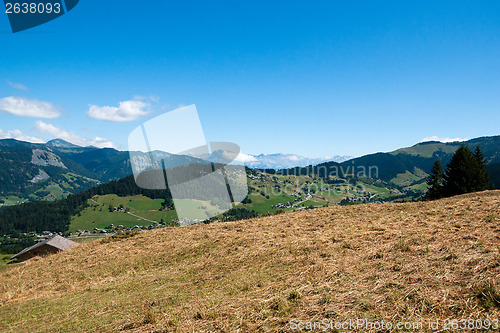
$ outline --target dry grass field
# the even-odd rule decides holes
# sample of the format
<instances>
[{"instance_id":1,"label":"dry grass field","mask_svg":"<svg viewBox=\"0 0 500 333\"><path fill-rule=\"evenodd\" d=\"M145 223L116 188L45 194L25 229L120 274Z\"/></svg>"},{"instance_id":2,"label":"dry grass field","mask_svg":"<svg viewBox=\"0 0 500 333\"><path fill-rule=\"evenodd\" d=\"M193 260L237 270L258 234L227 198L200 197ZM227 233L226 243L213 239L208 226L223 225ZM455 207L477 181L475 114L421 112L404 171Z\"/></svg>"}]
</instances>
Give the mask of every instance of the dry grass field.
<instances>
[{"instance_id":1,"label":"dry grass field","mask_svg":"<svg viewBox=\"0 0 500 333\"><path fill-rule=\"evenodd\" d=\"M364 318L370 321L411 322L427 322L438 319L500 319L500 191L489 191L430 202L395 204L370 204L341 207L331 207L242 221L146 231L122 240L89 242L69 251L15 265L0 271L0 332L279 332L293 331L290 320L342 322L349 319ZM360 328L356 331L381 331L376 329Z\"/></svg>"}]
</instances>

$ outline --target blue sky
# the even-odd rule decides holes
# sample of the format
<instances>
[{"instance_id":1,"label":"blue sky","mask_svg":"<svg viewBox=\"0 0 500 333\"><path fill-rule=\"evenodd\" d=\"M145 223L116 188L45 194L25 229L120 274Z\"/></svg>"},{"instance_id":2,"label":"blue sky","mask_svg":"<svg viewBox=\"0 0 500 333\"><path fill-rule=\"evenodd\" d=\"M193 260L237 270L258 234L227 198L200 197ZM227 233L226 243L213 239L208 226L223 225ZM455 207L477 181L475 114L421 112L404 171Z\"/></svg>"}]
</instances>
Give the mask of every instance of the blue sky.
<instances>
[{"instance_id":1,"label":"blue sky","mask_svg":"<svg viewBox=\"0 0 500 333\"><path fill-rule=\"evenodd\" d=\"M61 137L75 143L117 147L126 151L128 133L145 121L181 105L196 104L207 141L227 141L239 144L244 153L251 154L283 152L315 157L330 155L360 155L412 145L426 138L469 138L499 134L500 110L500 1L486 1L429 1L155 1L81 0L77 7L58 19L30 30L12 34L6 14L0 14L0 137L16 137L35 141Z\"/></svg>"}]
</instances>

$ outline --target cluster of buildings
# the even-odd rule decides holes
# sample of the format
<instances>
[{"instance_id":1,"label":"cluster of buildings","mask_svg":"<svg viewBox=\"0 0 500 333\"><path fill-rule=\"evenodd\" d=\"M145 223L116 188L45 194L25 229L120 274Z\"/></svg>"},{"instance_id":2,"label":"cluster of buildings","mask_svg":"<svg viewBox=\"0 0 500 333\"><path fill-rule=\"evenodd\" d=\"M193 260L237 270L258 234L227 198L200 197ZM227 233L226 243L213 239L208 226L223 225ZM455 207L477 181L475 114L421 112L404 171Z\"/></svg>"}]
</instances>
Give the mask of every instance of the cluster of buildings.
<instances>
[{"instance_id":1,"label":"cluster of buildings","mask_svg":"<svg viewBox=\"0 0 500 333\"><path fill-rule=\"evenodd\" d=\"M126 227L122 225L114 226L114 224L110 224L109 226L103 229L95 227L92 231L88 230L75 230L74 236L80 237L84 236L88 236L102 234L111 234L123 231L151 230L157 228L163 227L167 224L163 221L158 223L147 226L141 226L137 225L130 227Z\"/></svg>"}]
</instances>

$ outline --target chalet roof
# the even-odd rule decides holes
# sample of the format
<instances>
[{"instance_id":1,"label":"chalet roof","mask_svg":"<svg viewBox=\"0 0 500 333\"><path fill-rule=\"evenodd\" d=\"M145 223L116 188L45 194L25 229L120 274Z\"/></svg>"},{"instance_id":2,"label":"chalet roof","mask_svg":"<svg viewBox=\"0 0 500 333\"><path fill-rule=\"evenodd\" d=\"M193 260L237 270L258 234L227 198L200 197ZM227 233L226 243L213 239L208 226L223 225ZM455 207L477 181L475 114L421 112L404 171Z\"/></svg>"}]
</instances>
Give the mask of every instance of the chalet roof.
<instances>
[{"instance_id":1,"label":"chalet roof","mask_svg":"<svg viewBox=\"0 0 500 333\"><path fill-rule=\"evenodd\" d=\"M11 259L14 259L24 254L44 245L48 245L58 249L61 250L66 250L71 248L77 244L77 243L58 235L54 236L27 248L23 249L23 250L12 257Z\"/></svg>"}]
</instances>

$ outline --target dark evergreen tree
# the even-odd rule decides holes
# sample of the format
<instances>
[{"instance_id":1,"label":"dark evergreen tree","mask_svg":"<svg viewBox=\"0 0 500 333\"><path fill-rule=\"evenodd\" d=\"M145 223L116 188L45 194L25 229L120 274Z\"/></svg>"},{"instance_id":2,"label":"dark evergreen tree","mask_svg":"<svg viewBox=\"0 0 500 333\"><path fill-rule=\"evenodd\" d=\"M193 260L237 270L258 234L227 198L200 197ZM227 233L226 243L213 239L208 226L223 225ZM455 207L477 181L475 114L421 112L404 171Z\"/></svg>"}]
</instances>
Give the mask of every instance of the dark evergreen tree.
<instances>
[{"instance_id":1,"label":"dark evergreen tree","mask_svg":"<svg viewBox=\"0 0 500 333\"><path fill-rule=\"evenodd\" d=\"M426 195L427 198L432 200L437 199L443 197L443 186L444 174L442 170L442 166L439 159L434 162L431 170L431 174L427 181L427 185L429 185L428 191Z\"/></svg>"},{"instance_id":2,"label":"dark evergreen tree","mask_svg":"<svg viewBox=\"0 0 500 333\"><path fill-rule=\"evenodd\" d=\"M479 146L476 146L473 154L475 161L474 175L476 186L475 191L481 191L489 189L490 185L490 177L486 168L487 165L486 160Z\"/></svg>"},{"instance_id":3,"label":"dark evergreen tree","mask_svg":"<svg viewBox=\"0 0 500 333\"><path fill-rule=\"evenodd\" d=\"M450 161L447 165L447 169L444 177L445 181L443 189L444 196L451 196L478 191L484 190L488 188L488 179L487 172L485 168L485 162L480 149L476 148L477 155L473 154L471 150L463 144L455 153Z\"/></svg>"}]
</instances>

